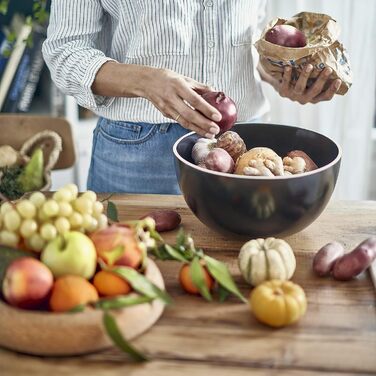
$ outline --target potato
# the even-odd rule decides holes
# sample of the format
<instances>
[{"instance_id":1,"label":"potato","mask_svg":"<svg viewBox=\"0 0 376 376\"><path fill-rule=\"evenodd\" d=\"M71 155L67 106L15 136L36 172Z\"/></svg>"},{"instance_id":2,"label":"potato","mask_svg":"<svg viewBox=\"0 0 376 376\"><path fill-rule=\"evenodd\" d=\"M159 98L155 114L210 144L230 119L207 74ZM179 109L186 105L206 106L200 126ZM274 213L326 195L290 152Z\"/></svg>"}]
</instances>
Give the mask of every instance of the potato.
<instances>
[{"instance_id":1,"label":"potato","mask_svg":"<svg viewBox=\"0 0 376 376\"><path fill-rule=\"evenodd\" d=\"M215 171L227 173L232 173L235 165L233 160L229 153L223 149L219 148L215 148L210 152L205 159L205 164L206 168Z\"/></svg>"},{"instance_id":2,"label":"potato","mask_svg":"<svg viewBox=\"0 0 376 376\"><path fill-rule=\"evenodd\" d=\"M323 276L331 275L330 274L335 263L338 258L344 255L344 248L340 243L336 242L331 242L322 247L315 255L313 261L313 271L318 275L322 277Z\"/></svg>"},{"instance_id":3,"label":"potato","mask_svg":"<svg viewBox=\"0 0 376 376\"><path fill-rule=\"evenodd\" d=\"M299 150L293 150L288 153L287 156L288 157L292 158L299 157L303 158L306 164L305 171L312 171L316 169L318 169L318 167L314 161L303 151Z\"/></svg>"},{"instance_id":4,"label":"potato","mask_svg":"<svg viewBox=\"0 0 376 376\"><path fill-rule=\"evenodd\" d=\"M181 222L181 218L180 214L175 211L171 210L155 210L142 217L141 219L148 217L149 217L153 218L156 224L156 229L159 233L160 232L170 231L175 229L179 226Z\"/></svg>"},{"instance_id":5,"label":"potato","mask_svg":"<svg viewBox=\"0 0 376 376\"><path fill-rule=\"evenodd\" d=\"M265 40L271 43L276 44L282 46L295 48L300 47L305 47L307 43L305 35L303 32L293 26L289 25L276 25L268 31L265 35Z\"/></svg>"},{"instance_id":6,"label":"potato","mask_svg":"<svg viewBox=\"0 0 376 376\"><path fill-rule=\"evenodd\" d=\"M368 268L376 257L376 236L371 238L367 239L356 247L354 250L338 259L335 263L333 269L333 277L338 280L349 280L355 277L361 273Z\"/></svg>"}]
</instances>

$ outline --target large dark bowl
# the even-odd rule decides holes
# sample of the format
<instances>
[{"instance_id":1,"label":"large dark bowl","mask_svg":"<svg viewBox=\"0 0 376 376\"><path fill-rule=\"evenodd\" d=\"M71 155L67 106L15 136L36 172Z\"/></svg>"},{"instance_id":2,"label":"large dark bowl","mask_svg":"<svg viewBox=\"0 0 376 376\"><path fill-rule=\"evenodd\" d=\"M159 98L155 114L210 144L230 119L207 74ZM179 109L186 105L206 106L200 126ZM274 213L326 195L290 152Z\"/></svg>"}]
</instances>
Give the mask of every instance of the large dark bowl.
<instances>
[{"instance_id":1,"label":"large dark bowl","mask_svg":"<svg viewBox=\"0 0 376 376\"><path fill-rule=\"evenodd\" d=\"M210 228L226 235L235 235L251 237L284 236L296 233L307 227L319 216L326 206L334 190L340 168L341 154L340 148L334 141L323 135L312 131L296 127L272 124L238 123L232 128L244 139L248 150L254 147L262 146L271 148L281 156L285 156L289 151L298 149L307 152L320 168L314 171L298 175L273 177L251 177L214 172L194 165L190 152L195 142L200 137L195 133L190 133L180 138L173 147L176 171L180 187L188 206L199 220Z\"/></svg>"}]
</instances>

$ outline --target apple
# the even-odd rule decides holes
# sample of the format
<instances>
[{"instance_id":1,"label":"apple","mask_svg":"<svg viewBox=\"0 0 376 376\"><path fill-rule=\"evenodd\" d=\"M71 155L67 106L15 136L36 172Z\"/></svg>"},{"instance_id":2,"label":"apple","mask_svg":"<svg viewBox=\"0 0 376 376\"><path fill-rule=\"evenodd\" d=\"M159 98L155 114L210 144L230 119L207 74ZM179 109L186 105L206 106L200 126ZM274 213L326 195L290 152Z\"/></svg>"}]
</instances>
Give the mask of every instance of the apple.
<instances>
[{"instance_id":1,"label":"apple","mask_svg":"<svg viewBox=\"0 0 376 376\"><path fill-rule=\"evenodd\" d=\"M95 246L89 237L77 231L70 231L56 237L54 240L50 241L41 254L41 261L48 266L56 278L66 275L74 275L89 279L93 276L96 269L96 264L97 260Z\"/></svg>"},{"instance_id":2,"label":"apple","mask_svg":"<svg viewBox=\"0 0 376 376\"><path fill-rule=\"evenodd\" d=\"M21 308L30 309L36 308L42 304L46 299L48 297L53 285L53 275L46 265L31 257L22 257L12 262L7 268L4 279L2 289L4 298L10 305Z\"/></svg>"},{"instance_id":3,"label":"apple","mask_svg":"<svg viewBox=\"0 0 376 376\"><path fill-rule=\"evenodd\" d=\"M298 47L305 47L307 43L305 35L303 32L293 26L289 25L276 25L267 32L265 36L266 41L275 44L287 47L297 48Z\"/></svg>"},{"instance_id":4,"label":"apple","mask_svg":"<svg viewBox=\"0 0 376 376\"><path fill-rule=\"evenodd\" d=\"M104 229L96 231L90 235L90 237L94 244L98 257L99 258L109 265L117 265L128 266L137 269L142 262L143 257L143 253L138 240L134 229L125 225L114 224Z\"/></svg>"}]
</instances>

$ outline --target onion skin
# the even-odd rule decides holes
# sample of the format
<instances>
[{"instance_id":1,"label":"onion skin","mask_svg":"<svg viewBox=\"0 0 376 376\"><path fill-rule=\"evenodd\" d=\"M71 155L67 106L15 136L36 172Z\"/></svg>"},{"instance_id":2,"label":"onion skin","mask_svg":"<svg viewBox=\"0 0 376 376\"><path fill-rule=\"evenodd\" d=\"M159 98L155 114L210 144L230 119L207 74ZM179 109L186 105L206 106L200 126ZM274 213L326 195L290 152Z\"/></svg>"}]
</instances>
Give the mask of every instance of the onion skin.
<instances>
[{"instance_id":1,"label":"onion skin","mask_svg":"<svg viewBox=\"0 0 376 376\"><path fill-rule=\"evenodd\" d=\"M267 32L265 36L265 40L271 43L276 44L282 46L293 48L298 48L305 47L307 43L306 38L303 32L293 26L289 25L276 25Z\"/></svg>"},{"instance_id":2,"label":"onion skin","mask_svg":"<svg viewBox=\"0 0 376 376\"><path fill-rule=\"evenodd\" d=\"M218 122L216 122L220 129L220 133L225 132L232 128L235 123L237 119L237 109L235 104L233 100L227 96L222 92L207 92L201 96L211 105L217 109L222 115L222 119Z\"/></svg>"}]
</instances>

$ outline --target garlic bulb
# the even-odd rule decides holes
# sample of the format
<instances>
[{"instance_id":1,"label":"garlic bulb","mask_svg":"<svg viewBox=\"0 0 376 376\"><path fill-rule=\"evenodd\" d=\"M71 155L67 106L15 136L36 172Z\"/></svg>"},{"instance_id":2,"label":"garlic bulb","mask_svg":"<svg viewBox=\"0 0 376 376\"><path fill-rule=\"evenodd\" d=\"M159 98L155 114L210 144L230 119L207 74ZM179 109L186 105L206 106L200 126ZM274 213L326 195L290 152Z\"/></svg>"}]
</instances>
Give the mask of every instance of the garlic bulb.
<instances>
[{"instance_id":1,"label":"garlic bulb","mask_svg":"<svg viewBox=\"0 0 376 376\"><path fill-rule=\"evenodd\" d=\"M192 151L191 155L194 162L197 165L204 160L212 149L215 148L217 142L215 139L199 138L196 142L192 149Z\"/></svg>"}]
</instances>

